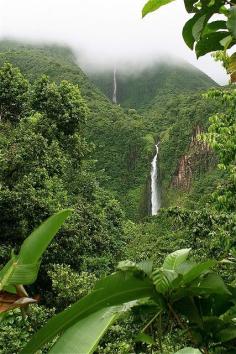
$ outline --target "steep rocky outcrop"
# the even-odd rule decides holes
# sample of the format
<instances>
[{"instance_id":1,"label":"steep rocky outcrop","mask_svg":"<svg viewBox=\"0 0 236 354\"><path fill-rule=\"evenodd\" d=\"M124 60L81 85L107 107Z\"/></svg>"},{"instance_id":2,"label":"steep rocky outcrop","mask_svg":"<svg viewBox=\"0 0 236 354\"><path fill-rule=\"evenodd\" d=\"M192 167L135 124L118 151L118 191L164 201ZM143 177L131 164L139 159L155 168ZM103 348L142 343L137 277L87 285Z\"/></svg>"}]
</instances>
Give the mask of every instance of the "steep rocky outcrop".
<instances>
[{"instance_id":1,"label":"steep rocky outcrop","mask_svg":"<svg viewBox=\"0 0 236 354\"><path fill-rule=\"evenodd\" d=\"M208 144L204 142L199 140L198 135L204 132L199 125L195 127L192 135L190 144L187 153L183 155L179 161L176 171L172 181L172 187L181 188L185 190L189 190L190 188L193 177L202 173L206 171L215 164L216 160L214 155Z\"/></svg>"}]
</instances>

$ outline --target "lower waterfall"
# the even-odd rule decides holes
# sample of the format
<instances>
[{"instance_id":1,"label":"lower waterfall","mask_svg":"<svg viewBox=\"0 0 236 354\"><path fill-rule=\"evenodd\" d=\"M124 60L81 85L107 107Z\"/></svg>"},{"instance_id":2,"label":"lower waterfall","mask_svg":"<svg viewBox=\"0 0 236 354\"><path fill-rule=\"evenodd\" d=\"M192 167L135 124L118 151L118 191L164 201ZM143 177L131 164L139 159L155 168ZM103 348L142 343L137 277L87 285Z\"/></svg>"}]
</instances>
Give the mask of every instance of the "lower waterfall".
<instances>
[{"instance_id":1,"label":"lower waterfall","mask_svg":"<svg viewBox=\"0 0 236 354\"><path fill-rule=\"evenodd\" d=\"M161 206L160 193L159 189L158 176L158 164L159 142L156 146L155 144L156 149L156 153L152 161L151 166L151 215L157 215L158 212Z\"/></svg>"}]
</instances>

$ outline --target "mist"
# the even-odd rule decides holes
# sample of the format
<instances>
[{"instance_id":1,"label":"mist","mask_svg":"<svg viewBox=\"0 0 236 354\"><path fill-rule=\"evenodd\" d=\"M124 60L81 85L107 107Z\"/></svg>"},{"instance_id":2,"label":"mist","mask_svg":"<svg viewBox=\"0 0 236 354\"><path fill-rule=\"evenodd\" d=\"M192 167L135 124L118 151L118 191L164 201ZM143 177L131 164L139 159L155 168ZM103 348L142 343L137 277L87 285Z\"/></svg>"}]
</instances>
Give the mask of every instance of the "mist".
<instances>
[{"instance_id":1,"label":"mist","mask_svg":"<svg viewBox=\"0 0 236 354\"><path fill-rule=\"evenodd\" d=\"M11 0L2 0L0 6L0 38L10 37L19 40L35 42L56 43L70 46L75 52L78 62L85 71L109 69L120 66L130 68L137 67L141 68L154 62L164 59L168 61L174 59L180 61L185 60L199 68L220 84L227 84L227 77L221 65L215 62L209 55L197 60L194 53L187 47L182 38L182 26L188 18L182 0L178 0L162 8L158 11L141 20L141 10L146 0L62 0L23 0L19 1Z\"/></svg>"}]
</instances>

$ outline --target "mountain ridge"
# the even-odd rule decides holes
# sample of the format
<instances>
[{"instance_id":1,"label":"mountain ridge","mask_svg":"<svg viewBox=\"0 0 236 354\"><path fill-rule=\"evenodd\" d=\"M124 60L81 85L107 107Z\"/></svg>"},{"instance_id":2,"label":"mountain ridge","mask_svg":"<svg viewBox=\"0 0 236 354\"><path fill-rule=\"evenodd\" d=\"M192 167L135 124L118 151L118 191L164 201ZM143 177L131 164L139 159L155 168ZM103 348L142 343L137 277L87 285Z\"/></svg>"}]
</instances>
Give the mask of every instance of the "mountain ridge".
<instances>
[{"instance_id":1,"label":"mountain ridge","mask_svg":"<svg viewBox=\"0 0 236 354\"><path fill-rule=\"evenodd\" d=\"M117 103L126 108L134 108L141 111L152 104L158 96L174 93L174 94L183 93L189 93L208 89L219 85L216 82L200 70L187 62L169 60L168 62L162 61L152 64L135 72L135 68L129 71L122 69L116 68L117 96ZM108 98L112 99L113 91L114 72L111 70L105 70L102 72L91 72L87 71L87 75L96 86L99 87Z\"/></svg>"}]
</instances>

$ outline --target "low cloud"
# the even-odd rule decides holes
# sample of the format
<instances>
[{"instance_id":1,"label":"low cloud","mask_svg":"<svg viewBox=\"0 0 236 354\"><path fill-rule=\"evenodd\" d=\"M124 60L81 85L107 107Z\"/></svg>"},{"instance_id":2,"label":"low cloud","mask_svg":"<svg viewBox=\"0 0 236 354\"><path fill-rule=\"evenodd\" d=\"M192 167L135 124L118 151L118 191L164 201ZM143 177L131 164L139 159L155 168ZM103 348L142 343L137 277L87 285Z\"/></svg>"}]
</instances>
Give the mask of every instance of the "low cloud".
<instances>
[{"instance_id":1,"label":"low cloud","mask_svg":"<svg viewBox=\"0 0 236 354\"><path fill-rule=\"evenodd\" d=\"M169 56L183 58L202 70L222 85L227 82L227 77L219 63L215 63L211 57L207 56L197 61L193 52L188 49L183 40L181 35L183 24L188 18L183 6L183 1L178 0L162 8L157 12L152 14L141 20L141 9L146 1L140 0L24 0L19 1L13 0L2 0L0 6L0 37L10 37L27 40L63 43L72 46L75 51L82 66L87 69L95 68L112 67L121 63L127 63L131 66L156 61L164 56L168 60Z\"/></svg>"}]
</instances>

